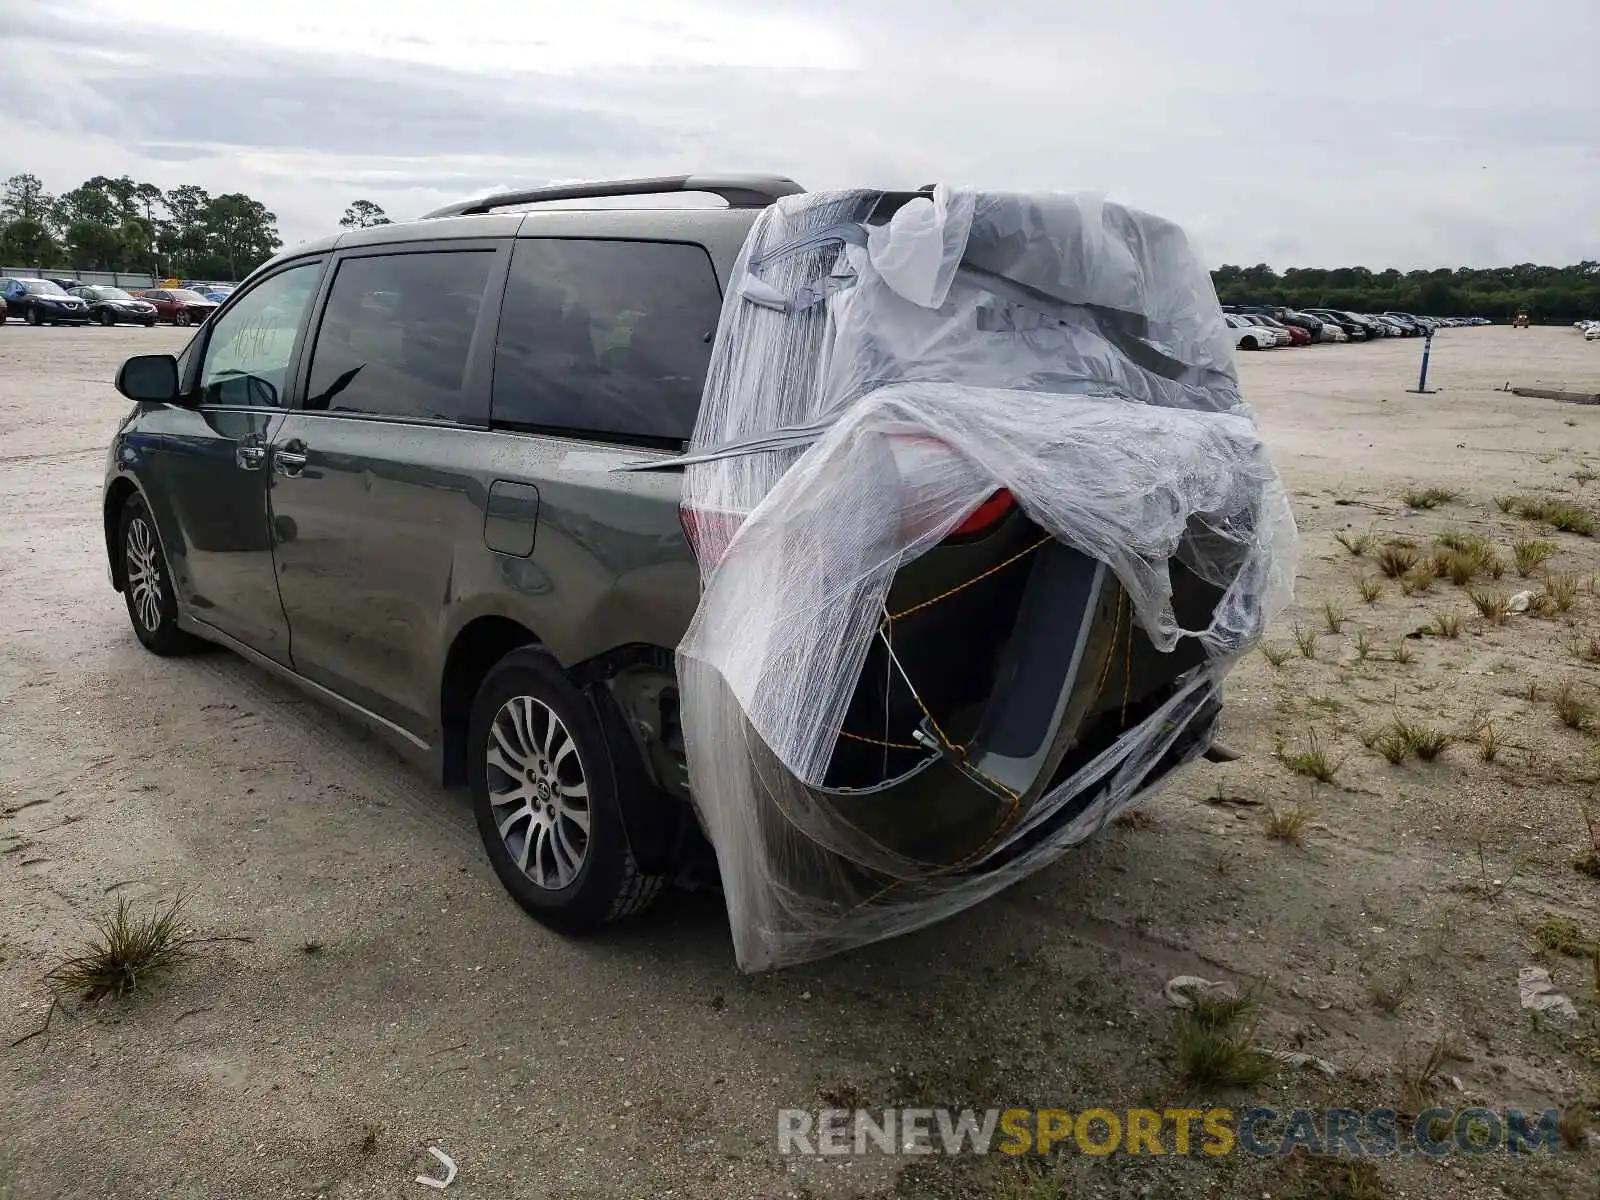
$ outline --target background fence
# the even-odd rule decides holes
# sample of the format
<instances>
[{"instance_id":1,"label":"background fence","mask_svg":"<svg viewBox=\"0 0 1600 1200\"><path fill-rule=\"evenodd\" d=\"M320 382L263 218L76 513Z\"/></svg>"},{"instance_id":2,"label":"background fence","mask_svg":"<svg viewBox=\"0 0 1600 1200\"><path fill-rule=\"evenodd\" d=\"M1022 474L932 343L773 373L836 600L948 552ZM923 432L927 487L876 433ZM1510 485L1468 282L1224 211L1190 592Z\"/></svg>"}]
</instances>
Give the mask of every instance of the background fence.
<instances>
[{"instance_id":1,"label":"background fence","mask_svg":"<svg viewBox=\"0 0 1600 1200\"><path fill-rule=\"evenodd\" d=\"M158 281L147 273L64 270L28 267L0 266L0 277L75 279L87 285L107 285L130 289L155 287Z\"/></svg>"}]
</instances>

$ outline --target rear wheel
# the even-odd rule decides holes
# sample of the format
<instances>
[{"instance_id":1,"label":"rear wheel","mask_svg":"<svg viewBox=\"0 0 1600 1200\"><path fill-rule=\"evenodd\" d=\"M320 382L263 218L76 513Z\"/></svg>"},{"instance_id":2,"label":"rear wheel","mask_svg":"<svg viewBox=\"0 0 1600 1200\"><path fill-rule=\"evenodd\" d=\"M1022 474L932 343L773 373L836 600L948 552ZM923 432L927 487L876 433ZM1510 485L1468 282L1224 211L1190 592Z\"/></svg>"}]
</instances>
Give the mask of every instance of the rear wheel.
<instances>
[{"instance_id":1,"label":"rear wheel","mask_svg":"<svg viewBox=\"0 0 1600 1200\"><path fill-rule=\"evenodd\" d=\"M147 649L158 655L169 656L189 652L202 643L179 628L177 605L168 568L155 529L154 520L141 496L134 495L124 505L119 524L119 540L124 598L136 636Z\"/></svg>"},{"instance_id":2,"label":"rear wheel","mask_svg":"<svg viewBox=\"0 0 1600 1200\"><path fill-rule=\"evenodd\" d=\"M475 816L488 856L502 883L523 908L546 925L578 933L644 910L661 891L665 877L641 873L631 851L617 798L617 785L619 756L638 754L635 746L608 740L590 703L548 655L534 648L514 650L488 673L475 699L469 727L468 768Z\"/></svg>"}]
</instances>

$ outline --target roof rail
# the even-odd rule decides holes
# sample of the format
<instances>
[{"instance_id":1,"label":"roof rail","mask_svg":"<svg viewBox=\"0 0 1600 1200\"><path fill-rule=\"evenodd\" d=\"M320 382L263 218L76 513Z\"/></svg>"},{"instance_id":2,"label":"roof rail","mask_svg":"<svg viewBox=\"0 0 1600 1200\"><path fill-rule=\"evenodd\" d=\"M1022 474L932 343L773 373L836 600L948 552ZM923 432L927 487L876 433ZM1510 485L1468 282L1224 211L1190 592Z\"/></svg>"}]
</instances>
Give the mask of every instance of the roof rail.
<instances>
[{"instance_id":1,"label":"roof rail","mask_svg":"<svg viewBox=\"0 0 1600 1200\"><path fill-rule=\"evenodd\" d=\"M800 193L805 190L791 179L778 176L746 175L683 175L552 186L493 194L479 199L451 204L425 214L424 219L485 214L499 208L562 200L653 195L687 192L704 192L720 196L733 208L765 207L783 196Z\"/></svg>"}]
</instances>

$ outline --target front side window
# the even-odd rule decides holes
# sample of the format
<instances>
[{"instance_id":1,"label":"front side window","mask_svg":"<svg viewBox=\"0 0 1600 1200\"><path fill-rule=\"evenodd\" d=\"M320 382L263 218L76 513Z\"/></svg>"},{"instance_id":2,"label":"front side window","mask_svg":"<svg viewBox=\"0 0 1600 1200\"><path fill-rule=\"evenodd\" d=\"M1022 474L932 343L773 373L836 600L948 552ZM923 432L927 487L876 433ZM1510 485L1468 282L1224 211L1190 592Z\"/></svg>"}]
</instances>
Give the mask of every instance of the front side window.
<instances>
[{"instance_id":1,"label":"front side window","mask_svg":"<svg viewBox=\"0 0 1600 1200\"><path fill-rule=\"evenodd\" d=\"M493 421L507 426L652 444L686 442L693 432L721 303L715 272L705 249L693 244L579 239L519 240L513 254L497 339L492 402Z\"/></svg>"},{"instance_id":2,"label":"front side window","mask_svg":"<svg viewBox=\"0 0 1600 1200\"><path fill-rule=\"evenodd\" d=\"M356 413L426 420L456 421L460 418L471 346L495 256L492 250L447 250L348 258L338 266L313 351L305 406L308 410Z\"/></svg>"},{"instance_id":3,"label":"front side window","mask_svg":"<svg viewBox=\"0 0 1600 1200\"><path fill-rule=\"evenodd\" d=\"M293 266L261 282L216 321L207 343L199 382L202 404L261 407L281 407L297 332L314 295L322 264L314 262Z\"/></svg>"}]
</instances>

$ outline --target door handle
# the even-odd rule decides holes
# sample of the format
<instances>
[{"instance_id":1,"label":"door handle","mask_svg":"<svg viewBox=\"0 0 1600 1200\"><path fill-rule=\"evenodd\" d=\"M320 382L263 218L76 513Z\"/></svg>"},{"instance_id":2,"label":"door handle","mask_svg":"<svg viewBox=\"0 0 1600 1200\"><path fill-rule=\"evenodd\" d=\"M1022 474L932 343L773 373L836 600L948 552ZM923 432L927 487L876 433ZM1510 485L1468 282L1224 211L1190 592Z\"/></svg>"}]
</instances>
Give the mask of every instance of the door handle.
<instances>
[{"instance_id":1,"label":"door handle","mask_svg":"<svg viewBox=\"0 0 1600 1200\"><path fill-rule=\"evenodd\" d=\"M307 456L304 452L279 448L274 450L272 455L275 472L286 477L299 477L307 462Z\"/></svg>"},{"instance_id":2,"label":"door handle","mask_svg":"<svg viewBox=\"0 0 1600 1200\"><path fill-rule=\"evenodd\" d=\"M266 449L262 446L245 443L236 447L236 465L243 470L258 470L266 459Z\"/></svg>"}]
</instances>

